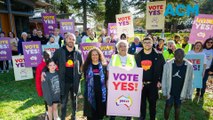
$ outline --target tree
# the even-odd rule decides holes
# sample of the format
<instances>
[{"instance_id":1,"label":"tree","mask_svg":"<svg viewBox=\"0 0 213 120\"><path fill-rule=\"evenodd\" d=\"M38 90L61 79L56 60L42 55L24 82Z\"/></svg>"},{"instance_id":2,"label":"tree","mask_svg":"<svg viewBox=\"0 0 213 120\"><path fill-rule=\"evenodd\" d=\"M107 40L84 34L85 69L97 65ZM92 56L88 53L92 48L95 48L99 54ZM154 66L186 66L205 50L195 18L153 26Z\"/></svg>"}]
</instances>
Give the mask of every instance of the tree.
<instances>
[{"instance_id":1,"label":"tree","mask_svg":"<svg viewBox=\"0 0 213 120\"><path fill-rule=\"evenodd\" d=\"M105 19L104 26L107 28L108 23L115 23L116 21L115 15L121 13L121 0L106 0L105 5L105 10L106 8L105 15Z\"/></svg>"}]
</instances>

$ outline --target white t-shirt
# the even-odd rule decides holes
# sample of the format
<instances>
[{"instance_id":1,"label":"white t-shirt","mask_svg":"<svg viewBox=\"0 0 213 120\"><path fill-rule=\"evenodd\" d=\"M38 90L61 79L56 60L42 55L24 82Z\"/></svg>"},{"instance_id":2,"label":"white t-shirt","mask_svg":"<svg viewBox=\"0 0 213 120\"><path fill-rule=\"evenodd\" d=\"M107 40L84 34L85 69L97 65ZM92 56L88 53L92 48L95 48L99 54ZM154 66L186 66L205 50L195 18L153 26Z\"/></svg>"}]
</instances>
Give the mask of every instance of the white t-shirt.
<instances>
[{"instance_id":1,"label":"white t-shirt","mask_svg":"<svg viewBox=\"0 0 213 120\"><path fill-rule=\"evenodd\" d=\"M203 51L198 53L197 53L192 50L187 53L188 54L200 54L204 55L204 64L207 64L207 60L206 55Z\"/></svg>"},{"instance_id":2,"label":"white t-shirt","mask_svg":"<svg viewBox=\"0 0 213 120\"><path fill-rule=\"evenodd\" d=\"M203 52L205 53L207 60L207 64L206 69L209 69L211 65L213 57L213 49L207 50L208 49L204 49Z\"/></svg>"}]
</instances>

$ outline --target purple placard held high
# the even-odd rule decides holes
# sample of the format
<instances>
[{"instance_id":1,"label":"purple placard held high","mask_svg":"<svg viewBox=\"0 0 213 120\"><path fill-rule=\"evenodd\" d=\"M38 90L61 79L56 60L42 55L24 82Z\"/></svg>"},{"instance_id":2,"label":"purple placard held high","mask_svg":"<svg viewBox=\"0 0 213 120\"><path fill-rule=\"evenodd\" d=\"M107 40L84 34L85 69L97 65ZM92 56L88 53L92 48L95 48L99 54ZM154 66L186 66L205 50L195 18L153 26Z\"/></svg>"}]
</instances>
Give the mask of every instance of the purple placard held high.
<instances>
[{"instance_id":1,"label":"purple placard held high","mask_svg":"<svg viewBox=\"0 0 213 120\"><path fill-rule=\"evenodd\" d=\"M56 17L54 13L42 13L42 20L44 31L45 36L47 34L53 34L54 29L57 28L57 24Z\"/></svg>"},{"instance_id":2,"label":"purple placard held high","mask_svg":"<svg viewBox=\"0 0 213 120\"><path fill-rule=\"evenodd\" d=\"M193 44L197 41L202 41L204 43L205 40L211 37L213 37L213 15L201 14L200 14L194 18L194 20L192 28L190 35L189 42Z\"/></svg>"},{"instance_id":3,"label":"purple placard held high","mask_svg":"<svg viewBox=\"0 0 213 120\"><path fill-rule=\"evenodd\" d=\"M75 23L73 19L61 19L60 22L60 32L63 37L64 37L64 33L66 32L75 33Z\"/></svg>"},{"instance_id":4,"label":"purple placard held high","mask_svg":"<svg viewBox=\"0 0 213 120\"><path fill-rule=\"evenodd\" d=\"M111 33L114 33L115 37L117 32L116 23L108 23L108 35L109 37Z\"/></svg>"},{"instance_id":5,"label":"purple placard held high","mask_svg":"<svg viewBox=\"0 0 213 120\"><path fill-rule=\"evenodd\" d=\"M4 37L2 38L0 38L0 61L7 60L11 60L12 59L12 55L10 42L10 38Z\"/></svg>"},{"instance_id":6,"label":"purple placard held high","mask_svg":"<svg viewBox=\"0 0 213 120\"><path fill-rule=\"evenodd\" d=\"M39 63L40 64L42 60L42 52L41 45L40 41L35 41L37 42L23 42L22 44L23 50L25 61L25 66L28 67L37 67Z\"/></svg>"},{"instance_id":7,"label":"purple placard held high","mask_svg":"<svg viewBox=\"0 0 213 120\"><path fill-rule=\"evenodd\" d=\"M104 55L107 62L108 63L109 63L111 58L114 53L115 55L115 44L113 43L102 43L100 47L100 49L103 53L103 55Z\"/></svg>"}]
</instances>

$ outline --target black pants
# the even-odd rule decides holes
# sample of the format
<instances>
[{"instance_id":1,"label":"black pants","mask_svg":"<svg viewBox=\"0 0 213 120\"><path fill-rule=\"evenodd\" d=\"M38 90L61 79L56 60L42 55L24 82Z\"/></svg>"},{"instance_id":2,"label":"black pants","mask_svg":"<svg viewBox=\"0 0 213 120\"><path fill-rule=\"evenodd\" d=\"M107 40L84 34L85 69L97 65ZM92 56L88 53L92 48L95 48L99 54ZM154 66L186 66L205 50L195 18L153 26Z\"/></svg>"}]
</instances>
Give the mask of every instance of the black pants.
<instances>
[{"instance_id":1,"label":"black pants","mask_svg":"<svg viewBox=\"0 0 213 120\"><path fill-rule=\"evenodd\" d=\"M208 72L211 70L207 69L206 69L202 82L202 89L198 88L197 89L197 94L199 95L200 94L200 97L203 97L205 93L206 85L209 75ZM200 92L201 92L202 93L200 93Z\"/></svg>"},{"instance_id":2,"label":"black pants","mask_svg":"<svg viewBox=\"0 0 213 120\"><path fill-rule=\"evenodd\" d=\"M0 69L3 70L4 70L4 61L0 61ZM8 70L9 70L9 62L10 61L6 60L5 59L6 65L5 69Z\"/></svg>"},{"instance_id":3,"label":"black pants","mask_svg":"<svg viewBox=\"0 0 213 120\"><path fill-rule=\"evenodd\" d=\"M62 102L61 100L62 105L61 114L61 120L65 120L67 108L68 97L70 93L71 105L72 112L71 119L72 120L75 120L75 116L77 104L77 99L76 95L77 96L74 92L72 84L71 86L70 83L65 83L65 93L62 97Z\"/></svg>"},{"instance_id":4,"label":"black pants","mask_svg":"<svg viewBox=\"0 0 213 120\"><path fill-rule=\"evenodd\" d=\"M156 84L151 83L151 84L144 85L142 92L141 108L141 118L140 116L139 120L145 120L146 118L146 100L148 100L149 104L149 110L150 116L150 120L155 120L156 112L156 104L158 97L158 89Z\"/></svg>"}]
</instances>

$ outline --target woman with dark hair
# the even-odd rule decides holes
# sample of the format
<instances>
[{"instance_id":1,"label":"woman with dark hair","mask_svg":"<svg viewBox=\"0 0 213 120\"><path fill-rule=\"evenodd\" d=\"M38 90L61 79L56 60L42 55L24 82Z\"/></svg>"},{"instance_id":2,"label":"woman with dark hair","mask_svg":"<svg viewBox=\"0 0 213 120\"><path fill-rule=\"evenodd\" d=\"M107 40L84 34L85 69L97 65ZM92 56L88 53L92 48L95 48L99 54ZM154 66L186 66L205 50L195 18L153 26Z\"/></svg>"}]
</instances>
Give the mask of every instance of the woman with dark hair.
<instances>
[{"instance_id":1,"label":"woman with dark hair","mask_svg":"<svg viewBox=\"0 0 213 120\"><path fill-rule=\"evenodd\" d=\"M208 38L205 42L203 48L204 48L203 51L204 52L206 56L206 61L207 59L206 64L206 68L203 79L203 86L201 90L201 93L198 92L200 91L197 91L197 95L199 96L200 94L200 98L204 98L203 97L205 93L206 85L207 79L208 81L209 73L208 75L210 67L212 62L213 56L213 38Z\"/></svg>"},{"instance_id":2,"label":"woman with dark hair","mask_svg":"<svg viewBox=\"0 0 213 120\"><path fill-rule=\"evenodd\" d=\"M12 55L18 55L18 41L19 41L17 37L14 36L16 35L12 32L9 32L8 35L9 38L10 36L10 42L12 50Z\"/></svg>"},{"instance_id":3,"label":"woman with dark hair","mask_svg":"<svg viewBox=\"0 0 213 120\"><path fill-rule=\"evenodd\" d=\"M84 103L84 115L87 116L87 120L98 120L103 119L103 118L106 114L106 82L107 78L106 69L106 62L102 52L98 48L94 48L90 50L83 66L84 77L86 80L85 84Z\"/></svg>"},{"instance_id":4,"label":"woman with dark hair","mask_svg":"<svg viewBox=\"0 0 213 120\"><path fill-rule=\"evenodd\" d=\"M120 40L127 40L127 38L126 33L125 35L124 33L120 35Z\"/></svg>"}]
</instances>

